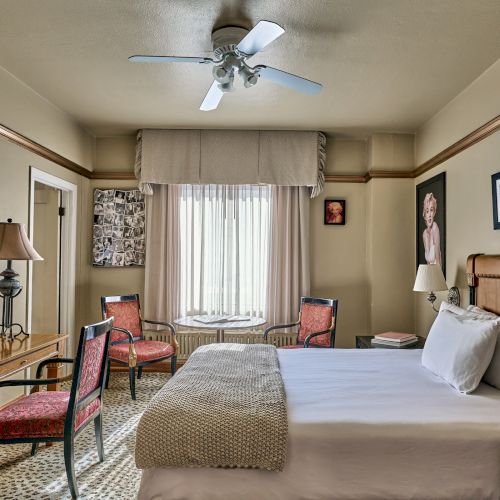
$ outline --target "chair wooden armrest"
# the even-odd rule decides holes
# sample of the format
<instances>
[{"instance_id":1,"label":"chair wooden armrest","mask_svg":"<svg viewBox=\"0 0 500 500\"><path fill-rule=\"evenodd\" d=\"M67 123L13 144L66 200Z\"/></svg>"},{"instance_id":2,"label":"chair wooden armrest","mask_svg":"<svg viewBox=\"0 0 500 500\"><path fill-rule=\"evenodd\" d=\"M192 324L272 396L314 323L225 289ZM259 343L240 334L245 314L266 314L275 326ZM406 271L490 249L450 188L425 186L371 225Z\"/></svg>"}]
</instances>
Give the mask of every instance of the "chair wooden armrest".
<instances>
[{"instance_id":1,"label":"chair wooden armrest","mask_svg":"<svg viewBox=\"0 0 500 500\"><path fill-rule=\"evenodd\" d=\"M272 330L283 329L292 327L296 326L301 322L299 321L290 324L276 325L267 328L264 332L263 336L264 340L267 340L269 334Z\"/></svg>"},{"instance_id":2,"label":"chair wooden armrest","mask_svg":"<svg viewBox=\"0 0 500 500\"><path fill-rule=\"evenodd\" d=\"M308 348L309 346L310 340L315 337L320 335L327 334L331 332L331 329L327 329L327 330L312 333L308 335L304 341L304 348Z\"/></svg>"},{"instance_id":3,"label":"chair wooden armrest","mask_svg":"<svg viewBox=\"0 0 500 500\"><path fill-rule=\"evenodd\" d=\"M50 358L40 362L37 368L36 373L36 379L40 379L42 371L45 366L49 364L58 363L74 363L74 359L70 358Z\"/></svg>"},{"instance_id":4,"label":"chair wooden armrest","mask_svg":"<svg viewBox=\"0 0 500 500\"><path fill-rule=\"evenodd\" d=\"M119 327L114 327L113 325L112 330L113 331L117 331L126 334L128 338L127 337L127 342L131 343L132 345L135 341L133 334L129 330ZM118 343L119 343L123 342L121 340L116 342L116 341L111 343L111 345Z\"/></svg>"},{"instance_id":5,"label":"chair wooden armrest","mask_svg":"<svg viewBox=\"0 0 500 500\"><path fill-rule=\"evenodd\" d=\"M127 335L127 341L129 344L129 368L135 368L137 361L137 356L136 351L134 345L135 340L133 334L129 330L119 327L114 327L114 326L110 329L113 331L117 331L123 333ZM111 342L110 345L113 345L124 342L122 341L115 342Z\"/></svg>"},{"instance_id":6,"label":"chair wooden armrest","mask_svg":"<svg viewBox=\"0 0 500 500\"><path fill-rule=\"evenodd\" d=\"M177 335L176 334L176 331L174 325L169 322L158 321L154 320L150 320L144 319L143 322L144 323L155 325L159 325L166 326L170 331L173 336ZM148 333L153 334L158 334L154 331L148 329Z\"/></svg>"},{"instance_id":7,"label":"chair wooden armrest","mask_svg":"<svg viewBox=\"0 0 500 500\"><path fill-rule=\"evenodd\" d=\"M50 385L60 383L72 379L73 375L71 374L66 376L58 378L46 379L30 379L16 380L0 381L0 387L17 386L31 386Z\"/></svg>"}]
</instances>

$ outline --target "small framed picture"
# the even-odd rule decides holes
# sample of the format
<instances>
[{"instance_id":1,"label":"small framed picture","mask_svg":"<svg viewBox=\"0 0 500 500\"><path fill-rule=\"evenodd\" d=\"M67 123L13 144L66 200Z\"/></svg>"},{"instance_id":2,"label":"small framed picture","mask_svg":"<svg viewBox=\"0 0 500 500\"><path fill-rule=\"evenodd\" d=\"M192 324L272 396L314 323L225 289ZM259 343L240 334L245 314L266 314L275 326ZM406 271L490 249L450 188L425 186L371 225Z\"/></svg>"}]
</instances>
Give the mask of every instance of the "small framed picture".
<instances>
[{"instance_id":1,"label":"small framed picture","mask_svg":"<svg viewBox=\"0 0 500 500\"><path fill-rule=\"evenodd\" d=\"M328 200L324 200L324 225L345 225L346 213L346 200Z\"/></svg>"},{"instance_id":2,"label":"small framed picture","mask_svg":"<svg viewBox=\"0 0 500 500\"><path fill-rule=\"evenodd\" d=\"M495 230L500 229L500 172L492 175L492 191L493 213L493 226Z\"/></svg>"}]
</instances>

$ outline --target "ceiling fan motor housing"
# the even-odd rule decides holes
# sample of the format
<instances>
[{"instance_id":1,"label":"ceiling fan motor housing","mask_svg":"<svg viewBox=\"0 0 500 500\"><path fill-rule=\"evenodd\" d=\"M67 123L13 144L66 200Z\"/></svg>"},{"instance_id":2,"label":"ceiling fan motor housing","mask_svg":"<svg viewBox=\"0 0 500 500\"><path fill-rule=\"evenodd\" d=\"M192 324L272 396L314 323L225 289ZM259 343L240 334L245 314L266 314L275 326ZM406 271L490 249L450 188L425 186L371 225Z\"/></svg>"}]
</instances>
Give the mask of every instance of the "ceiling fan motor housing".
<instances>
[{"instance_id":1,"label":"ceiling fan motor housing","mask_svg":"<svg viewBox=\"0 0 500 500\"><path fill-rule=\"evenodd\" d=\"M245 63L247 55L239 52L237 48L238 43L244 38L249 31L245 28L234 26L227 26L215 30L212 34L212 42L214 55L218 64L215 64L212 71L214 79L219 83L219 88L224 92L229 92L234 90L233 83L234 79L234 75L236 71L241 75L245 87L250 87L256 84L258 79L257 73Z\"/></svg>"}]
</instances>

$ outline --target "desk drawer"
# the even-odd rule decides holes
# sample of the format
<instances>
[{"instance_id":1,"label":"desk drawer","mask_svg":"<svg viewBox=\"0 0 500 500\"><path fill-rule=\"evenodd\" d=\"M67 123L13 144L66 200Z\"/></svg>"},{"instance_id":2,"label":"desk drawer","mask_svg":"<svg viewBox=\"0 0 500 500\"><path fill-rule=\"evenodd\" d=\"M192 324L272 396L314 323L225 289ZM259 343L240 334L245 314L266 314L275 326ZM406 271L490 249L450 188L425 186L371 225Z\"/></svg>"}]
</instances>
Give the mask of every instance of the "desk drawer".
<instances>
[{"instance_id":1,"label":"desk drawer","mask_svg":"<svg viewBox=\"0 0 500 500\"><path fill-rule=\"evenodd\" d=\"M50 357L59 355L58 354L57 344L37 350L37 351L24 355L0 365L0 378L7 376Z\"/></svg>"}]
</instances>

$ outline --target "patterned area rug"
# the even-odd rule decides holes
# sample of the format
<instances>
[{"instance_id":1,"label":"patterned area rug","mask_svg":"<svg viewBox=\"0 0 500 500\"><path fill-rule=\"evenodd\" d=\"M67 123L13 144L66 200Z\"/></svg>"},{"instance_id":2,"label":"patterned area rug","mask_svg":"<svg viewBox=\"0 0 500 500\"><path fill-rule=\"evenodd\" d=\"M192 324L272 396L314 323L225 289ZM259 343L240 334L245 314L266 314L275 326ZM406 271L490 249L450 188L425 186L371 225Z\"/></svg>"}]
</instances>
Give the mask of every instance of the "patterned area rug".
<instances>
[{"instance_id":1,"label":"patterned area rug","mask_svg":"<svg viewBox=\"0 0 500 500\"><path fill-rule=\"evenodd\" d=\"M81 499L135 499L138 492L141 474L135 466L134 457L135 435L137 423L148 402L164 384L168 378L168 374L145 373L141 380L136 381L137 401L131 401L128 383L128 374L112 373L109 388L105 393L104 405L104 434L105 462L99 464L95 441L93 424L89 425L79 436L75 444L75 467L80 495ZM0 445L0 496L1 500L56 499L65 499L70 498L65 469L62 442L49 447L41 445L35 458L30 456L31 444Z\"/></svg>"}]
</instances>

